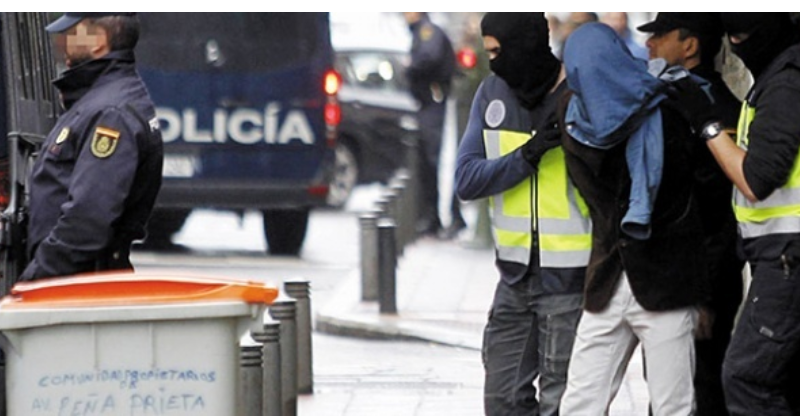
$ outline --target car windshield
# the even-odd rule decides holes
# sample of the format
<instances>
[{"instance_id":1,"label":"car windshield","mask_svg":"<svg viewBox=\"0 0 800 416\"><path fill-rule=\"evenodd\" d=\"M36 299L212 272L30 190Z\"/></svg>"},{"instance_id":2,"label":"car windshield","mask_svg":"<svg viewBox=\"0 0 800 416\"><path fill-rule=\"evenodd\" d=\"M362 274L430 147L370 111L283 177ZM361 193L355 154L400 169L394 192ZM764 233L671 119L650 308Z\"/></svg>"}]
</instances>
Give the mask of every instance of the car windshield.
<instances>
[{"instance_id":1,"label":"car windshield","mask_svg":"<svg viewBox=\"0 0 800 416\"><path fill-rule=\"evenodd\" d=\"M388 91L403 91L407 89L404 73L404 68L401 63L402 55L382 52L353 52L339 54L337 61L337 68L342 75L345 84L373 90Z\"/></svg>"}]
</instances>

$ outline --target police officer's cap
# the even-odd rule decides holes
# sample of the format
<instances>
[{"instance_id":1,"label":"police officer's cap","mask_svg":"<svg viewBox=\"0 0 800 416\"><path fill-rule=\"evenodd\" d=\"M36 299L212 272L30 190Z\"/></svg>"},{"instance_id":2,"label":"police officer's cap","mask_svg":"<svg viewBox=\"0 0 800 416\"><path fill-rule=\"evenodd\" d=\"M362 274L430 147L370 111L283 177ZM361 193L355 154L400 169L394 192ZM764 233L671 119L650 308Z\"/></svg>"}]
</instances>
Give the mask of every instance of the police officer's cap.
<instances>
[{"instance_id":1,"label":"police officer's cap","mask_svg":"<svg viewBox=\"0 0 800 416\"><path fill-rule=\"evenodd\" d=\"M659 12L655 20L637 27L638 31L654 33L665 33L677 29L685 29L698 34L722 37L723 31L720 13L704 12Z\"/></svg>"},{"instance_id":2,"label":"police officer's cap","mask_svg":"<svg viewBox=\"0 0 800 416\"><path fill-rule=\"evenodd\" d=\"M66 31L81 21L86 18L97 18L111 16L132 16L137 13L109 12L67 12L58 19L46 26L46 31L53 33L58 33Z\"/></svg>"}]
</instances>

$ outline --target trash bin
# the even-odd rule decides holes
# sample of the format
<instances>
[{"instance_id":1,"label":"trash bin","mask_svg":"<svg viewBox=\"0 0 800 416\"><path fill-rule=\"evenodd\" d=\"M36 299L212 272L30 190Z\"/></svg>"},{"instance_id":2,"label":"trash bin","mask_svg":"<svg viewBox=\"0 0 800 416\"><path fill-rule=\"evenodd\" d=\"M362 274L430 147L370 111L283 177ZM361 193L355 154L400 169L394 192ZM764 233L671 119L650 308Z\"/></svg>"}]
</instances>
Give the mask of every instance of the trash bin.
<instances>
[{"instance_id":1,"label":"trash bin","mask_svg":"<svg viewBox=\"0 0 800 416\"><path fill-rule=\"evenodd\" d=\"M277 289L260 283L208 278L129 274L114 274L56 279L19 284L0 303L0 328L6 359L7 410L9 416L54 415L200 415L235 416L239 360L239 339L250 328L261 325L265 309L278 295Z\"/></svg>"}]
</instances>

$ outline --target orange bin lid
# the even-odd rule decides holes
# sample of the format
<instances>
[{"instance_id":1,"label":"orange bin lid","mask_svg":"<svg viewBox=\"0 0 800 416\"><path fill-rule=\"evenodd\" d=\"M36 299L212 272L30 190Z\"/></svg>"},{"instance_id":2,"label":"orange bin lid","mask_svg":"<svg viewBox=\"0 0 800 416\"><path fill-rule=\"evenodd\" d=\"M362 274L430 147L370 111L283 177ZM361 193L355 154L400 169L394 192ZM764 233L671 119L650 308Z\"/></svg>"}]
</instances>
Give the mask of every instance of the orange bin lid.
<instances>
[{"instance_id":1,"label":"orange bin lid","mask_svg":"<svg viewBox=\"0 0 800 416\"><path fill-rule=\"evenodd\" d=\"M71 277L45 279L29 282L18 283L11 290L11 294L0 301L0 308L85 307L119 305L148 305L170 303L236 301L260 304L270 304L278 297L278 289L261 282L245 281L212 277L145 275L133 273L119 273L117 274L96 274Z\"/></svg>"}]
</instances>

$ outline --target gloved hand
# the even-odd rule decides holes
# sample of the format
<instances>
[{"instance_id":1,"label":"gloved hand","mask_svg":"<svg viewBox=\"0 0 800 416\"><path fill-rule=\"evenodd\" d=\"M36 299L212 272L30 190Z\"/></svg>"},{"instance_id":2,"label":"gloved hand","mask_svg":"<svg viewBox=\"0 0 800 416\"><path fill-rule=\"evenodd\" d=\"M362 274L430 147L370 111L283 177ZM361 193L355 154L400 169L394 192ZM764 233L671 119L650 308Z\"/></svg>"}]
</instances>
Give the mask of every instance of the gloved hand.
<instances>
[{"instance_id":1,"label":"gloved hand","mask_svg":"<svg viewBox=\"0 0 800 416\"><path fill-rule=\"evenodd\" d=\"M671 83L666 92L669 97L665 104L669 105L678 111L686 118L695 134L700 134L704 127L713 122L719 122L720 118L716 111L715 107L711 98L700 86L689 77L686 77Z\"/></svg>"},{"instance_id":2,"label":"gloved hand","mask_svg":"<svg viewBox=\"0 0 800 416\"><path fill-rule=\"evenodd\" d=\"M537 168L542 156L549 150L558 146L561 144L561 132L556 123L553 123L546 128L539 131L524 144L521 147L522 156L532 167Z\"/></svg>"}]
</instances>

